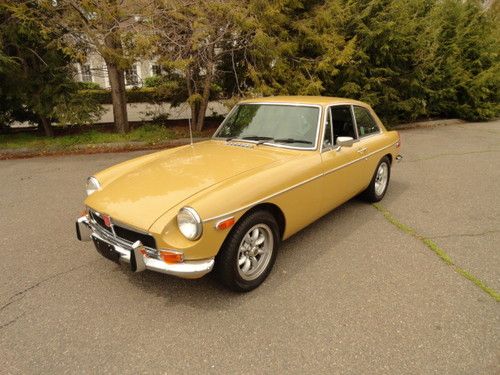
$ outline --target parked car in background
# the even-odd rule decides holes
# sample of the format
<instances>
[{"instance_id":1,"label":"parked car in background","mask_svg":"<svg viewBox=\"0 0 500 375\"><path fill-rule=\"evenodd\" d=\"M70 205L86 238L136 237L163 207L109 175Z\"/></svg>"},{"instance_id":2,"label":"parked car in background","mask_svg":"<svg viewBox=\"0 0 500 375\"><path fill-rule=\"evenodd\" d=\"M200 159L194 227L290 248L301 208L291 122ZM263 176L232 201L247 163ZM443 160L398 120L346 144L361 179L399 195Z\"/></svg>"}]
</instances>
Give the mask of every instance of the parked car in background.
<instances>
[{"instance_id":1,"label":"parked car in background","mask_svg":"<svg viewBox=\"0 0 500 375\"><path fill-rule=\"evenodd\" d=\"M234 291L249 291L261 284L271 271L281 242L335 208L360 193L370 202L380 201L387 191L392 164L400 155L400 138L396 131L387 131L373 110L365 103L347 99L327 97L269 97L242 101L231 111L210 140L150 154L117 165L96 174L88 179L85 214L77 220L77 235L80 240L92 240L99 252L109 259L127 262L133 271L151 270L187 278L199 278L214 269L219 280Z\"/></svg>"}]
</instances>

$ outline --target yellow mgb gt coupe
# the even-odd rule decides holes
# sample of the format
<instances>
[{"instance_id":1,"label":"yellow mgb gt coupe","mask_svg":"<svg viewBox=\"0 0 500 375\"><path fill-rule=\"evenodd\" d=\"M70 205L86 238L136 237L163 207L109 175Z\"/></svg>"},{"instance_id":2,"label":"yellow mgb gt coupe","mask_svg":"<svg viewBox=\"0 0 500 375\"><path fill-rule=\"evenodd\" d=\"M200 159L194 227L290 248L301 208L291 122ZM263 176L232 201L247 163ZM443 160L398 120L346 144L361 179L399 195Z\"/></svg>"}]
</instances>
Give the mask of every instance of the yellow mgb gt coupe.
<instances>
[{"instance_id":1,"label":"yellow mgb gt coupe","mask_svg":"<svg viewBox=\"0 0 500 375\"><path fill-rule=\"evenodd\" d=\"M223 284L236 291L249 291L260 285L271 271L281 242L354 196L361 194L370 202L380 201L387 191L392 163L400 158L400 138L396 131L387 131L370 106L359 101L329 97L270 97L242 101L233 108L210 140L149 154L114 166L88 178L85 214L76 223L77 237L81 240L92 240L100 253L111 260L128 262L133 271L151 270L185 278L199 278L213 270Z\"/></svg>"}]
</instances>

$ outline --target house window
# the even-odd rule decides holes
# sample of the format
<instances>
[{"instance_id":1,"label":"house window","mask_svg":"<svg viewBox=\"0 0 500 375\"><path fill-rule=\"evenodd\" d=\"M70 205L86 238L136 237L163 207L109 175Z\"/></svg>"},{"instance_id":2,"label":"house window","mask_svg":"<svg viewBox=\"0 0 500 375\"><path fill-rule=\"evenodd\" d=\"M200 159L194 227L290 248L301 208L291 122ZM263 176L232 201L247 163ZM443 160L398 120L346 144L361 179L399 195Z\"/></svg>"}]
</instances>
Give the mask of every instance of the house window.
<instances>
[{"instance_id":1,"label":"house window","mask_svg":"<svg viewBox=\"0 0 500 375\"><path fill-rule=\"evenodd\" d=\"M84 64L86 65L81 65L81 77L83 82L92 82L92 75L90 65Z\"/></svg>"},{"instance_id":2,"label":"house window","mask_svg":"<svg viewBox=\"0 0 500 375\"><path fill-rule=\"evenodd\" d=\"M125 70L125 77L126 85L129 86L138 86L139 84L139 79L137 71L137 67L138 66L134 65L130 68Z\"/></svg>"},{"instance_id":3,"label":"house window","mask_svg":"<svg viewBox=\"0 0 500 375\"><path fill-rule=\"evenodd\" d=\"M152 75L154 76L158 76L162 75L162 67L159 65L152 65Z\"/></svg>"}]
</instances>

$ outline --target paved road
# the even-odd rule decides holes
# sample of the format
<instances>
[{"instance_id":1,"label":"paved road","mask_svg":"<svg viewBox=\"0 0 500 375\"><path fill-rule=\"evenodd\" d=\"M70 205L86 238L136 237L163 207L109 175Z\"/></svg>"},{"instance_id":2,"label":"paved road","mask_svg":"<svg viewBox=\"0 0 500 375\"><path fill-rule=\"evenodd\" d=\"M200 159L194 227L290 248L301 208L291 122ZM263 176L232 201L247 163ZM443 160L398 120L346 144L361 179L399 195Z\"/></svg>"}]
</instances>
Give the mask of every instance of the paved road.
<instances>
[{"instance_id":1,"label":"paved road","mask_svg":"<svg viewBox=\"0 0 500 375\"><path fill-rule=\"evenodd\" d=\"M80 243L74 238L73 221L82 207L84 178L97 170L142 153L40 158L0 162L0 373L250 373L421 374L496 374L500 372L500 305L491 296L455 270L460 267L495 290L500 291L500 121L402 132L405 160L394 167L390 189L381 206L390 220L372 206L353 199L284 243L274 271L262 287L244 296L224 291L210 276L197 281L187 281L149 272L135 274L100 257L88 243ZM422 240L427 237L452 258L454 266L446 265ZM416 234L404 233L402 224L412 227Z\"/></svg>"}]
</instances>

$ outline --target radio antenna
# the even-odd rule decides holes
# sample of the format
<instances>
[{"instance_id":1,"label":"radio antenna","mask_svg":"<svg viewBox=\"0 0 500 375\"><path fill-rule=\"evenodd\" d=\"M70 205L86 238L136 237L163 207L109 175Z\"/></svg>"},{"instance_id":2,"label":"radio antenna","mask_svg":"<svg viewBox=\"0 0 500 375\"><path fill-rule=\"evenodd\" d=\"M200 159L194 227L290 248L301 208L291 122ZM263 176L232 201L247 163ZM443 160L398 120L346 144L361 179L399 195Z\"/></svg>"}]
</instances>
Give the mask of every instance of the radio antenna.
<instances>
[{"instance_id":1,"label":"radio antenna","mask_svg":"<svg viewBox=\"0 0 500 375\"><path fill-rule=\"evenodd\" d=\"M192 111L190 111L190 115L188 119L189 125L190 142L190 145L193 146L193 142L192 127L192 123L191 119L192 115Z\"/></svg>"}]
</instances>

